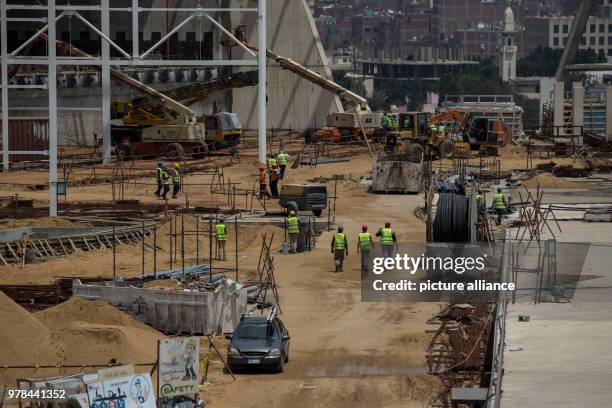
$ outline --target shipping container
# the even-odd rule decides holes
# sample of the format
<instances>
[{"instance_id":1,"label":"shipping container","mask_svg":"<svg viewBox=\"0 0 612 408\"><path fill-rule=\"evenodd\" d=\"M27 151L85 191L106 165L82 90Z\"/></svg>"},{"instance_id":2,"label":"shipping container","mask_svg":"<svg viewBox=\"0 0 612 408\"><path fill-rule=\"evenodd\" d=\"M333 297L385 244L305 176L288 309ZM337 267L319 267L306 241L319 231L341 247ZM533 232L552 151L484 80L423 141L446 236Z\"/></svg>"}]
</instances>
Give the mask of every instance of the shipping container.
<instances>
[{"instance_id":1,"label":"shipping container","mask_svg":"<svg viewBox=\"0 0 612 408\"><path fill-rule=\"evenodd\" d=\"M9 130L8 135L10 151L48 151L49 145L48 131L49 119L46 117L17 117L13 118L9 118ZM8 157L10 162L46 160L49 155L35 154L12 154ZM0 148L2 145L2 140L0 137ZM0 136L1 134L1 125L0 127Z\"/></svg>"}]
</instances>

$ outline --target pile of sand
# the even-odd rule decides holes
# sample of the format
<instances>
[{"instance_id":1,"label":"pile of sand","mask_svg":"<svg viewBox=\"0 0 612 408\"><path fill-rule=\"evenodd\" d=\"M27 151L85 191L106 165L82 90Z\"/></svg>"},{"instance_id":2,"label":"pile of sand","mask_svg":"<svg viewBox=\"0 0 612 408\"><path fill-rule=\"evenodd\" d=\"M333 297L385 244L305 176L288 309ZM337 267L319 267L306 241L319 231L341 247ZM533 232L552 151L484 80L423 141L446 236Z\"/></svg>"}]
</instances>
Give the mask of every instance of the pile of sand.
<instances>
[{"instance_id":1,"label":"pile of sand","mask_svg":"<svg viewBox=\"0 0 612 408\"><path fill-rule=\"evenodd\" d=\"M530 179L522 182L522 185L529 188L536 188L539 184L540 188L576 188L578 183L566 180L552 175L548 173L541 173Z\"/></svg>"},{"instance_id":2,"label":"pile of sand","mask_svg":"<svg viewBox=\"0 0 612 408\"><path fill-rule=\"evenodd\" d=\"M63 359L69 364L106 364L111 362L124 363L152 363L156 360L157 341L165 336L114 307L99 300L87 300L79 298L73 298L68 301L52 308L36 313L35 317L50 330L52 338L61 345Z\"/></svg>"},{"instance_id":3,"label":"pile of sand","mask_svg":"<svg viewBox=\"0 0 612 408\"><path fill-rule=\"evenodd\" d=\"M60 354L58 345L52 340L50 329L32 315L0 291L0 348L0 365L42 365L55 364L58 360ZM0 384L15 385L15 379L21 376L32 374L32 370L24 370L8 369L0 372Z\"/></svg>"},{"instance_id":4,"label":"pile of sand","mask_svg":"<svg viewBox=\"0 0 612 408\"><path fill-rule=\"evenodd\" d=\"M86 223L78 222L68 219L56 217L45 217L47 218L26 219L12 220L6 223L0 225L0 229L5 229L25 227L45 227L49 228L72 227L90 227L93 225Z\"/></svg>"}]
</instances>

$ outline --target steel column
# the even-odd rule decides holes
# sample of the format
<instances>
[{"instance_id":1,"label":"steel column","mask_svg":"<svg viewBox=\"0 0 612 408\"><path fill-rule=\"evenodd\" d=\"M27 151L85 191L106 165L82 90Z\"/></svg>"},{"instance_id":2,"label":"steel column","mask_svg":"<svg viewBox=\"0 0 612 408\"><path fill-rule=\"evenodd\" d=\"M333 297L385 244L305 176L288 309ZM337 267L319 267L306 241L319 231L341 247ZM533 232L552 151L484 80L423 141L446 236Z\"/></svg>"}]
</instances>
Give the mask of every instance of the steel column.
<instances>
[{"instance_id":1,"label":"steel column","mask_svg":"<svg viewBox=\"0 0 612 408\"><path fill-rule=\"evenodd\" d=\"M48 32L48 83L49 129L49 171L50 193L49 215L53 217L57 216L57 149L58 139L57 106L57 76L56 43L56 13L55 0L48 0L48 19L49 23Z\"/></svg>"},{"instance_id":2,"label":"steel column","mask_svg":"<svg viewBox=\"0 0 612 408\"><path fill-rule=\"evenodd\" d=\"M259 154L259 161L266 164L266 138L267 116L267 57L266 53L267 47L267 9L266 4L267 0L258 0L258 40L260 51L258 57L258 69L259 74L258 93L259 122L258 124Z\"/></svg>"},{"instance_id":3,"label":"steel column","mask_svg":"<svg viewBox=\"0 0 612 408\"><path fill-rule=\"evenodd\" d=\"M137 58L139 54L139 13L138 6L139 0L132 0L132 7L131 11L132 15L132 57Z\"/></svg>"},{"instance_id":4,"label":"steel column","mask_svg":"<svg viewBox=\"0 0 612 408\"><path fill-rule=\"evenodd\" d=\"M102 111L101 119L102 123L103 155L103 163L110 163L111 159L111 112L110 108L111 102L111 86L110 63L110 45L107 41L101 40L101 54L102 64L101 69ZM101 23L102 33L108 36L110 32L109 25L109 0L101 0Z\"/></svg>"},{"instance_id":5,"label":"steel column","mask_svg":"<svg viewBox=\"0 0 612 408\"><path fill-rule=\"evenodd\" d=\"M1 130L2 134L2 156L3 168L6 172L9 168L9 153L8 122L9 118L8 89L8 66L7 59L8 55L7 42L7 17L6 0L0 0L0 41L1 69L1 92L2 126Z\"/></svg>"}]
</instances>

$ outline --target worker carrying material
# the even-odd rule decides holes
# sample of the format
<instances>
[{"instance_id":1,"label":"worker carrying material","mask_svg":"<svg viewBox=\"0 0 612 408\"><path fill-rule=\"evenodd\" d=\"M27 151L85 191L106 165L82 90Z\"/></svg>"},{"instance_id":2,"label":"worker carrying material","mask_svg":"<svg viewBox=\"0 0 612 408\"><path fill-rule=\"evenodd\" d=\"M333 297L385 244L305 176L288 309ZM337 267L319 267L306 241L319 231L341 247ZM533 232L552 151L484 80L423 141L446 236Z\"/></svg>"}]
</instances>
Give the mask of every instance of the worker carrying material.
<instances>
[{"instance_id":1,"label":"worker carrying material","mask_svg":"<svg viewBox=\"0 0 612 408\"><path fill-rule=\"evenodd\" d=\"M346 236L343 231L344 231L343 225L338 225L338 232L334 234L331 243L331 251L333 255L334 253L335 272L343 272L343 263L345 255L348 256L348 244Z\"/></svg>"},{"instance_id":2,"label":"worker carrying material","mask_svg":"<svg viewBox=\"0 0 612 408\"><path fill-rule=\"evenodd\" d=\"M161 171L161 175L160 177L163 190L161 195L161 199L166 200L167 198L166 196L170 189L170 176L166 170L162 168Z\"/></svg>"},{"instance_id":3,"label":"worker carrying material","mask_svg":"<svg viewBox=\"0 0 612 408\"><path fill-rule=\"evenodd\" d=\"M396 235L393 229L392 230L390 222L386 222L384 228L381 228L376 234L377 237L380 237L380 243L382 254L384 258L388 258L392 257L394 248L397 249L397 240Z\"/></svg>"},{"instance_id":4,"label":"worker carrying material","mask_svg":"<svg viewBox=\"0 0 612 408\"><path fill-rule=\"evenodd\" d=\"M358 235L358 241L357 252L361 254L361 272L367 272L369 266L370 260L370 253L373 246L373 241L370 233L367 232L368 228L367 225L362 225L362 231Z\"/></svg>"},{"instance_id":5,"label":"worker carrying material","mask_svg":"<svg viewBox=\"0 0 612 408\"><path fill-rule=\"evenodd\" d=\"M277 156L277 163L279 167L280 171L280 179L282 180L284 177L285 172L289 155L282 150L280 150L280 152Z\"/></svg>"},{"instance_id":6,"label":"worker carrying material","mask_svg":"<svg viewBox=\"0 0 612 408\"><path fill-rule=\"evenodd\" d=\"M172 174L173 190L173 194L172 198L177 198L177 194L180 192L181 188L181 181L180 166L177 162L176 164L175 162L174 167Z\"/></svg>"},{"instance_id":7,"label":"worker carrying material","mask_svg":"<svg viewBox=\"0 0 612 408\"><path fill-rule=\"evenodd\" d=\"M162 189L162 184L161 175L164 170L163 164L160 160L159 162L158 160L156 170L156 174L157 190L155 191L155 195L156 197L160 197Z\"/></svg>"},{"instance_id":8,"label":"worker carrying material","mask_svg":"<svg viewBox=\"0 0 612 408\"><path fill-rule=\"evenodd\" d=\"M286 221L288 240L289 238L289 253L296 253L297 251L298 239L300 230L299 225L299 220L296 215L295 211L290 211L289 216Z\"/></svg>"},{"instance_id":9,"label":"worker carrying material","mask_svg":"<svg viewBox=\"0 0 612 408\"><path fill-rule=\"evenodd\" d=\"M266 167L262 165L259 169L259 174L258 178L259 186L259 199L264 199L265 196L269 196L267 189L268 180L267 177Z\"/></svg>"},{"instance_id":10,"label":"worker carrying material","mask_svg":"<svg viewBox=\"0 0 612 408\"><path fill-rule=\"evenodd\" d=\"M497 214L497 225L500 225L502 220L502 216L506 209L507 204L505 196L502 192L502 188L497 188L497 192L494 196L493 203L493 207L495 210Z\"/></svg>"},{"instance_id":11,"label":"worker carrying material","mask_svg":"<svg viewBox=\"0 0 612 408\"><path fill-rule=\"evenodd\" d=\"M226 260L226 251L227 233L226 226L224 222L224 218L221 217L216 224L215 228L216 250L217 260L224 261Z\"/></svg>"},{"instance_id":12,"label":"worker carrying material","mask_svg":"<svg viewBox=\"0 0 612 408\"><path fill-rule=\"evenodd\" d=\"M273 167L277 165L276 155L274 154L273 153L269 159L268 158L267 167L269 171L271 171Z\"/></svg>"}]
</instances>

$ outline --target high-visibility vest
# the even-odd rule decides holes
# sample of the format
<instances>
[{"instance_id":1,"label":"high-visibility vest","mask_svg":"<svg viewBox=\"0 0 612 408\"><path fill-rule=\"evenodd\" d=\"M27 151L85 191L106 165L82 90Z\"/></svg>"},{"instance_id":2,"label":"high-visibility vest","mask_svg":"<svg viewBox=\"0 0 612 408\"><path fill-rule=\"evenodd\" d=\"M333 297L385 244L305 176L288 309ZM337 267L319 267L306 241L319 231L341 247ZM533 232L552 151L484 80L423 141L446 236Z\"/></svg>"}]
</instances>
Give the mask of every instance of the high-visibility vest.
<instances>
[{"instance_id":1,"label":"high-visibility vest","mask_svg":"<svg viewBox=\"0 0 612 408\"><path fill-rule=\"evenodd\" d=\"M156 178L159 180L161 180L161 175L163 171L163 169L161 167L157 167L156 172Z\"/></svg>"},{"instance_id":2,"label":"high-visibility vest","mask_svg":"<svg viewBox=\"0 0 612 408\"><path fill-rule=\"evenodd\" d=\"M168 174L165 170L162 169L161 176L161 181L163 185L169 185L170 183L170 178Z\"/></svg>"},{"instance_id":3,"label":"high-visibility vest","mask_svg":"<svg viewBox=\"0 0 612 408\"><path fill-rule=\"evenodd\" d=\"M261 171L259 177L259 184L267 184L267 175L265 171Z\"/></svg>"},{"instance_id":4,"label":"high-visibility vest","mask_svg":"<svg viewBox=\"0 0 612 408\"><path fill-rule=\"evenodd\" d=\"M299 221L297 217L293 216L287 218L287 232L290 234L298 234L299 232Z\"/></svg>"},{"instance_id":5,"label":"high-visibility vest","mask_svg":"<svg viewBox=\"0 0 612 408\"><path fill-rule=\"evenodd\" d=\"M497 209L504 209L506 208L505 201L503 193L496 193L494 197L494 208Z\"/></svg>"},{"instance_id":6,"label":"high-visibility vest","mask_svg":"<svg viewBox=\"0 0 612 408\"><path fill-rule=\"evenodd\" d=\"M223 223L218 223L215 228L216 236L216 240L219 241L225 241L227 240L226 227Z\"/></svg>"},{"instance_id":7,"label":"high-visibility vest","mask_svg":"<svg viewBox=\"0 0 612 408\"><path fill-rule=\"evenodd\" d=\"M172 179L174 184L180 184L181 180L181 176L179 170L174 169Z\"/></svg>"},{"instance_id":8,"label":"high-visibility vest","mask_svg":"<svg viewBox=\"0 0 612 408\"><path fill-rule=\"evenodd\" d=\"M359 243L360 249L371 249L372 247L371 234L367 232L362 232L358 234L359 239Z\"/></svg>"},{"instance_id":9,"label":"high-visibility vest","mask_svg":"<svg viewBox=\"0 0 612 408\"><path fill-rule=\"evenodd\" d=\"M268 161L268 169L271 170L277 163L275 158L270 158Z\"/></svg>"},{"instance_id":10,"label":"high-visibility vest","mask_svg":"<svg viewBox=\"0 0 612 408\"><path fill-rule=\"evenodd\" d=\"M390 127L390 118L386 115L384 115L382 121L383 119L383 125L388 126L386 127Z\"/></svg>"},{"instance_id":11,"label":"high-visibility vest","mask_svg":"<svg viewBox=\"0 0 612 408\"><path fill-rule=\"evenodd\" d=\"M346 238L344 233L337 232L334 236L334 248L338 250L342 250L346 249Z\"/></svg>"},{"instance_id":12,"label":"high-visibility vest","mask_svg":"<svg viewBox=\"0 0 612 408\"><path fill-rule=\"evenodd\" d=\"M383 228L381 232L380 243L382 245L393 245L393 230L390 228Z\"/></svg>"},{"instance_id":13,"label":"high-visibility vest","mask_svg":"<svg viewBox=\"0 0 612 408\"><path fill-rule=\"evenodd\" d=\"M479 202L483 199L483 196L480 194L476 194L475 197L476 201Z\"/></svg>"},{"instance_id":14,"label":"high-visibility vest","mask_svg":"<svg viewBox=\"0 0 612 408\"><path fill-rule=\"evenodd\" d=\"M278 163L281 167L282 166L287 164L287 158L285 154L283 153L279 153L277 157L278 159Z\"/></svg>"}]
</instances>

